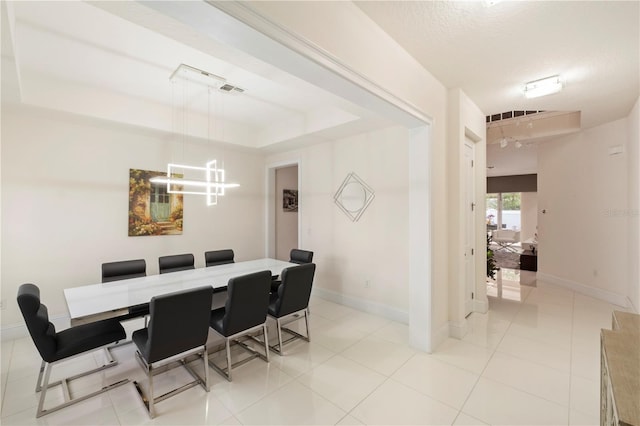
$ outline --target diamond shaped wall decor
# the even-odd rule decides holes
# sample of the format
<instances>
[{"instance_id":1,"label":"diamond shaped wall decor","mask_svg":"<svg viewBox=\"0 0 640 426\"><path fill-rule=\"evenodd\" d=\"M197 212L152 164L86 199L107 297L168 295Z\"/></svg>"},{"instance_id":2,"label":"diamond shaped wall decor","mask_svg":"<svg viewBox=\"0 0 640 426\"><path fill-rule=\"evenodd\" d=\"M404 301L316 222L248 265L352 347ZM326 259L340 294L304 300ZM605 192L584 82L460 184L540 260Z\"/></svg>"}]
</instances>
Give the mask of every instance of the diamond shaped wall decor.
<instances>
[{"instance_id":1,"label":"diamond shaped wall decor","mask_svg":"<svg viewBox=\"0 0 640 426\"><path fill-rule=\"evenodd\" d=\"M366 184L366 183L353 172L348 174L334 196L334 201L339 208L353 221L358 221L375 196L373 189Z\"/></svg>"}]
</instances>

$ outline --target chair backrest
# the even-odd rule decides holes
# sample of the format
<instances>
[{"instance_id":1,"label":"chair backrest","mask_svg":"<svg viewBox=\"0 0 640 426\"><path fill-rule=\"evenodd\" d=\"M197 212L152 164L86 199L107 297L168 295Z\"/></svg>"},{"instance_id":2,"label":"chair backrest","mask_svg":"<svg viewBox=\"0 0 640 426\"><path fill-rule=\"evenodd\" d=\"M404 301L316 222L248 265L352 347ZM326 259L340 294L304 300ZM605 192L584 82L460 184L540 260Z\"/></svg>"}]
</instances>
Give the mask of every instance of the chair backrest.
<instances>
[{"instance_id":1,"label":"chair backrest","mask_svg":"<svg viewBox=\"0 0 640 426\"><path fill-rule=\"evenodd\" d=\"M54 326L49 320L47 307L40 302L40 292L38 286L28 283L20 286L18 290L17 301L22 314L32 339L43 360L47 362L54 362L57 349L57 334Z\"/></svg>"},{"instance_id":2,"label":"chair backrest","mask_svg":"<svg viewBox=\"0 0 640 426\"><path fill-rule=\"evenodd\" d=\"M144 259L137 259L135 260L131 260L111 262L102 264L102 283L133 278L146 276L146 263Z\"/></svg>"},{"instance_id":3,"label":"chair backrest","mask_svg":"<svg viewBox=\"0 0 640 426\"><path fill-rule=\"evenodd\" d=\"M286 268L281 272L282 282L278 289L278 297L275 303L275 308L274 312L276 317L280 317L295 312L302 310L308 307L316 266L315 264L311 263L294 267Z\"/></svg>"},{"instance_id":4,"label":"chair backrest","mask_svg":"<svg viewBox=\"0 0 640 426\"><path fill-rule=\"evenodd\" d=\"M185 270L195 269L194 264L194 258L193 254L182 254L178 255L174 255L166 256L159 257L159 270L160 274L173 272Z\"/></svg>"},{"instance_id":5,"label":"chair backrest","mask_svg":"<svg viewBox=\"0 0 640 426\"><path fill-rule=\"evenodd\" d=\"M293 263L302 264L311 263L313 259L313 252L305 250L297 249L292 249L290 253L290 262Z\"/></svg>"},{"instance_id":6,"label":"chair backrest","mask_svg":"<svg viewBox=\"0 0 640 426\"><path fill-rule=\"evenodd\" d=\"M149 363L165 359L197 347L205 345L207 340L211 310L213 288L209 286L197 288L154 297L150 300L150 318L148 328L148 340L145 348L141 349L141 353Z\"/></svg>"},{"instance_id":7,"label":"chair backrest","mask_svg":"<svg viewBox=\"0 0 640 426\"><path fill-rule=\"evenodd\" d=\"M271 272L267 270L258 272L232 278L229 280L227 290L227 300L225 306L225 315L223 319L223 332L225 336L229 336L256 326L263 324L266 320L269 302L269 296L271 284Z\"/></svg>"},{"instance_id":8,"label":"chair backrest","mask_svg":"<svg viewBox=\"0 0 640 426\"><path fill-rule=\"evenodd\" d=\"M209 251L205 252L205 257L206 267L214 266L224 264L234 263L234 253L232 249L222 249L224 250Z\"/></svg>"}]
</instances>

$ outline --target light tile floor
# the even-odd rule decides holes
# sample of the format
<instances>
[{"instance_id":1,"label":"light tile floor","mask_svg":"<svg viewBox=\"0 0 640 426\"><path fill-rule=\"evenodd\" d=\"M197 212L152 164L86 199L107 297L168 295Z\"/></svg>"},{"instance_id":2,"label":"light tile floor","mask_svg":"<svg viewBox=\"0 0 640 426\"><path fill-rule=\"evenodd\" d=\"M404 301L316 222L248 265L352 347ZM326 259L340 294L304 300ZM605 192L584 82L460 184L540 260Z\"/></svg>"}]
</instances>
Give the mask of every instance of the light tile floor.
<instances>
[{"instance_id":1,"label":"light tile floor","mask_svg":"<svg viewBox=\"0 0 640 426\"><path fill-rule=\"evenodd\" d=\"M610 327L611 315L616 306L535 280L535 273L502 269L498 282L488 286L490 309L487 314L472 314L469 318L469 332L462 340L448 339L432 354L421 353L408 346L408 326L317 298L311 300L312 343L296 342L286 346L286 356L271 355L270 365L256 359L234 370L234 381L230 383L210 369L211 392L196 387L158 404L158 418L149 419L131 383L102 395L36 420L37 396L34 390L40 359L30 338L2 342L1 382L2 398L1 425L61 424L86 425L183 424L333 424L348 425L371 424L411 424L578 425L599 423L599 330ZM71 391L81 392L122 377L147 382L133 356L134 345L127 345L113 351L120 365L77 382ZM176 369L155 379L159 392L191 379L183 369ZM100 353L76 360L58 369L59 375L100 363ZM62 399L58 389L47 394L47 406ZM142 325L129 323L126 328L132 330Z\"/></svg>"}]
</instances>

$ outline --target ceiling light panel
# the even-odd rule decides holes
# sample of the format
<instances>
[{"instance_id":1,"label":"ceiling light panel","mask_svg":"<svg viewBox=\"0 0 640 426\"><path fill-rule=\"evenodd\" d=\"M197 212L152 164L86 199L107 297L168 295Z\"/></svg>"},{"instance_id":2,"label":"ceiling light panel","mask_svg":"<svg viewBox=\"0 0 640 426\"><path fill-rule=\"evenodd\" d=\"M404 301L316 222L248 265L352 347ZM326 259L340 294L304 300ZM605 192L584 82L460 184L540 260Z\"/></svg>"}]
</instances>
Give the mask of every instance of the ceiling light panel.
<instances>
[{"instance_id":1,"label":"ceiling light panel","mask_svg":"<svg viewBox=\"0 0 640 426\"><path fill-rule=\"evenodd\" d=\"M548 95L559 92L563 87L562 82L559 75L553 76L537 80L526 83L524 89L524 93L527 98L534 98Z\"/></svg>"}]
</instances>

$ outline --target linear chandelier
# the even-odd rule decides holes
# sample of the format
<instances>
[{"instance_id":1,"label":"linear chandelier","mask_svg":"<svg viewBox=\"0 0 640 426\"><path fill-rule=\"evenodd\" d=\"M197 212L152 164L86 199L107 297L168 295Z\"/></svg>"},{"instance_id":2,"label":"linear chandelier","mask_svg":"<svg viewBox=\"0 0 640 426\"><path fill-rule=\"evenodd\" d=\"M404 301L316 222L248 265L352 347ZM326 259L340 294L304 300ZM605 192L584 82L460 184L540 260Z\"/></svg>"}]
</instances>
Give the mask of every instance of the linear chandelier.
<instances>
[{"instance_id":1,"label":"linear chandelier","mask_svg":"<svg viewBox=\"0 0 640 426\"><path fill-rule=\"evenodd\" d=\"M167 185L167 193L178 194L205 195L207 206L217 205L218 196L224 196L226 188L240 187L239 183L225 183L225 169L217 167L217 160L213 159L207 162L204 167L181 164L168 163L166 176L160 176L150 179L151 182L165 184ZM209 127L210 117L210 100L212 88L227 91L234 90L240 92L244 90L227 84L225 78L186 64L180 64L168 78L173 82L178 78L202 85L207 86L207 122ZM188 178L184 177L186 173L190 174ZM206 136L209 137L209 129ZM195 172L196 176L192 176Z\"/></svg>"},{"instance_id":2,"label":"linear chandelier","mask_svg":"<svg viewBox=\"0 0 640 426\"><path fill-rule=\"evenodd\" d=\"M225 170L217 167L217 160L214 159L206 163L206 167L202 167L169 163L167 167L167 175L151 178L149 182L167 184L167 193L199 195L206 195L207 206L216 205L218 196L225 196L225 188L239 187L239 184L231 183L225 183ZM184 169L204 172L205 176L205 180L188 179L176 177L178 170L184 171ZM185 187L195 187L190 190L182 189Z\"/></svg>"}]
</instances>

